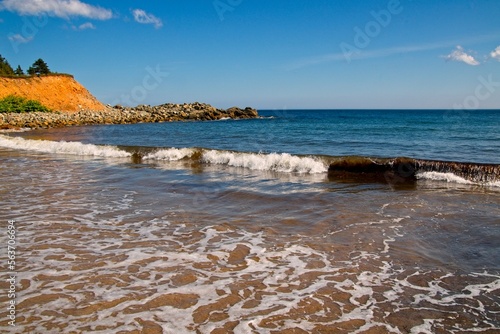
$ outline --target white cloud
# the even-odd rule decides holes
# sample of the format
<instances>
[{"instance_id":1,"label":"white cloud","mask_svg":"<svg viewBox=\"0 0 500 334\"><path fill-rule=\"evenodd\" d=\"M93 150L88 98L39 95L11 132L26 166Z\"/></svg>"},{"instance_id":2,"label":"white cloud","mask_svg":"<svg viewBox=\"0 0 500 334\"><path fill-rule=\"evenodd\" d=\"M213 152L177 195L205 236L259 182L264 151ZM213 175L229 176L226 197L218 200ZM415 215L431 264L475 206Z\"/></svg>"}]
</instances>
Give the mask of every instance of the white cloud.
<instances>
[{"instance_id":1,"label":"white cloud","mask_svg":"<svg viewBox=\"0 0 500 334\"><path fill-rule=\"evenodd\" d=\"M136 9L132 11L134 18L135 21L142 24L152 24L154 25L156 29L158 29L163 26L163 24L162 20L158 18L153 15L148 13L141 9Z\"/></svg>"},{"instance_id":2,"label":"white cloud","mask_svg":"<svg viewBox=\"0 0 500 334\"><path fill-rule=\"evenodd\" d=\"M25 37L20 34L14 34L12 35L11 35L7 38L12 42L18 44L23 44L28 43L33 40L33 37Z\"/></svg>"},{"instance_id":3,"label":"white cloud","mask_svg":"<svg viewBox=\"0 0 500 334\"><path fill-rule=\"evenodd\" d=\"M444 57L447 60L463 62L469 65L474 66L481 64L472 56L466 53L463 48L459 44L454 51L450 54Z\"/></svg>"},{"instance_id":4,"label":"white cloud","mask_svg":"<svg viewBox=\"0 0 500 334\"><path fill-rule=\"evenodd\" d=\"M498 46L495 50L490 53L490 57L499 61L500 61L500 46Z\"/></svg>"},{"instance_id":5,"label":"white cloud","mask_svg":"<svg viewBox=\"0 0 500 334\"><path fill-rule=\"evenodd\" d=\"M481 42L494 41L498 41L498 35L492 34L466 39L451 41L444 41L435 43L398 46L374 50L354 47L343 52L332 53L305 58L284 64L283 69L288 71L300 69L306 67L323 64L323 63L358 60L387 57L392 55L412 53L435 50L452 47L458 44L473 44ZM461 61L471 65L478 65L481 63L470 55L466 53L461 46L457 46L455 50L449 55L441 57L447 60ZM490 53L490 57L500 61L500 45L495 50Z\"/></svg>"},{"instance_id":6,"label":"white cloud","mask_svg":"<svg viewBox=\"0 0 500 334\"><path fill-rule=\"evenodd\" d=\"M91 22L87 22L85 23L84 23L78 26L79 27L74 27L75 30L83 30L92 29L96 29L96 28Z\"/></svg>"},{"instance_id":7,"label":"white cloud","mask_svg":"<svg viewBox=\"0 0 500 334\"><path fill-rule=\"evenodd\" d=\"M6 10L17 13L21 15L39 15L44 14L57 17L66 18L76 16L80 16L92 19L106 20L112 18L112 11L101 7L90 5L79 0L4 0L0 2L0 10Z\"/></svg>"}]
</instances>

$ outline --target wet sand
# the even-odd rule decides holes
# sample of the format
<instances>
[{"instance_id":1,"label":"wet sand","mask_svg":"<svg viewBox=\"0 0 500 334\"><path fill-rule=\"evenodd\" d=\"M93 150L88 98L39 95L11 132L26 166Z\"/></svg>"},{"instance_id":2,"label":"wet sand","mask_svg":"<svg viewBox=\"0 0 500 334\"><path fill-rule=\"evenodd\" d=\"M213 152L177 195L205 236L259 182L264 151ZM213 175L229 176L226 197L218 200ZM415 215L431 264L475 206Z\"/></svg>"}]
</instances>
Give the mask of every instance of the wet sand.
<instances>
[{"instance_id":1,"label":"wet sand","mask_svg":"<svg viewBox=\"0 0 500 334\"><path fill-rule=\"evenodd\" d=\"M203 167L190 168L181 164L137 165L118 159L83 158L1 150L0 189L3 226L11 219L16 220L18 249L17 268L17 332L74 333L95 332L138 333L454 333L472 332L495 333L500 330L500 264L498 257L500 194L495 191L463 185L455 186L424 182L415 189L395 190L383 184L358 184L330 182L327 177L258 172L235 168ZM0 313L0 327L9 330L4 307ZM4 304L8 297L1 295L0 303ZM6 244L6 235L1 235L2 244ZM2 252L2 264L7 260Z\"/></svg>"}]
</instances>

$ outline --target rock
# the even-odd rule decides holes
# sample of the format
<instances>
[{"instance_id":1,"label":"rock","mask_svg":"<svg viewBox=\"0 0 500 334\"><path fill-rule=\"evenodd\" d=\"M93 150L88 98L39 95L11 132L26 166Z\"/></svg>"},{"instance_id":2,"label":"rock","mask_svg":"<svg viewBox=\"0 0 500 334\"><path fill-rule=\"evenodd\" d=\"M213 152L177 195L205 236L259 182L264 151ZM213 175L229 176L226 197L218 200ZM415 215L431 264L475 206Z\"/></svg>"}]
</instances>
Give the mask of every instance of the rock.
<instances>
[{"instance_id":1,"label":"rock","mask_svg":"<svg viewBox=\"0 0 500 334\"><path fill-rule=\"evenodd\" d=\"M17 113L0 113L0 129L11 128L20 128L24 127L35 128L62 127L76 125L107 124L127 124L145 122L159 122L189 120L215 120L228 117L241 119L258 117L257 111L249 107L242 109L237 107L233 107L226 110L216 108L208 104L196 102L189 104L185 103L181 105L177 104L165 104L156 106L144 105L140 105L134 108L126 107L119 105L113 107L109 107L104 111L81 110L73 113L60 112L40 113L40 112L16 114Z\"/></svg>"},{"instance_id":2,"label":"rock","mask_svg":"<svg viewBox=\"0 0 500 334\"><path fill-rule=\"evenodd\" d=\"M250 116L253 117L258 117L258 113L257 110L250 107L246 107L245 109L245 113Z\"/></svg>"}]
</instances>

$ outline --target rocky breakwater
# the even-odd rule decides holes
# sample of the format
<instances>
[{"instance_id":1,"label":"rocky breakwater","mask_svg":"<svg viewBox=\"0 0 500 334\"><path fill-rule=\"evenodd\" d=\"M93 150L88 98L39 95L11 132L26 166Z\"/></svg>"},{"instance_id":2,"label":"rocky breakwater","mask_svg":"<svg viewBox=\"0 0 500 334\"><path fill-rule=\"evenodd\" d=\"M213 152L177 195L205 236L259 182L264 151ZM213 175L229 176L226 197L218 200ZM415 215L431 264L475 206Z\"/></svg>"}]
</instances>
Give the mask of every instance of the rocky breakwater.
<instances>
[{"instance_id":1,"label":"rocky breakwater","mask_svg":"<svg viewBox=\"0 0 500 334\"><path fill-rule=\"evenodd\" d=\"M133 113L138 113L146 117L145 122L160 122L167 121L190 120L218 120L226 118L237 119L255 118L259 116L256 110L249 107L242 109L237 107L233 107L225 110L223 109L218 109L208 104L207 104L197 102L189 104L172 104L170 103L156 106L140 105L134 108L125 108L120 106L116 106L113 108L120 110L124 113L128 114Z\"/></svg>"},{"instance_id":2,"label":"rocky breakwater","mask_svg":"<svg viewBox=\"0 0 500 334\"><path fill-rule=\"evenodd\" d=\"M71 113L63 112L53 112L43 113L39 112L27 113L0 113L0 128L4 129L15 128L44 128L83 125L112 124L122 124L145 123L180 121L198 121L228 119L246 119L258 117L257 110L248 107L244 109L234 107L227 109L219 109L207 104L196 102L195 103L175 104L170 103L156 106L144 105L140 105L136 107L111 106L107 106L105 110L95 111L83 110Z\"/></svg>"}]
</instances>

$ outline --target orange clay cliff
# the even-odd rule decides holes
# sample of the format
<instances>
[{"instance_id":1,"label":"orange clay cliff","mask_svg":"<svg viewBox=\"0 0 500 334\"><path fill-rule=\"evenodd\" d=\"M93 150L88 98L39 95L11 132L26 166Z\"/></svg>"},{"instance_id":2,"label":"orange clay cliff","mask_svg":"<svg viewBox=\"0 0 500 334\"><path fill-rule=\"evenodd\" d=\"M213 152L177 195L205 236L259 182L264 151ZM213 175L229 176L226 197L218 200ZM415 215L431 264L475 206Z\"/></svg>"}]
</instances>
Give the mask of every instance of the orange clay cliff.
<instances>
[{"instance_id":1,"label":"orange clay cliff","mask_svg":"<svg viewBox=\"0 0 500 334\"><path fill-rule=\"evenodd\" d=\"M15 95L38 101L47 107L54 111L70 112L71 113L85 110L98 111L102 111L107 108L100 102L84 87L71 76L67 75L54 75L35 77L16 78L0 77L0 99L10 95Z\"/></svg>"}]
</instances>

